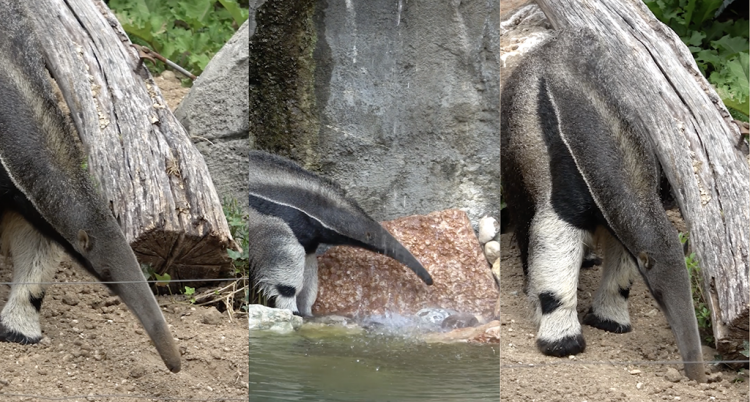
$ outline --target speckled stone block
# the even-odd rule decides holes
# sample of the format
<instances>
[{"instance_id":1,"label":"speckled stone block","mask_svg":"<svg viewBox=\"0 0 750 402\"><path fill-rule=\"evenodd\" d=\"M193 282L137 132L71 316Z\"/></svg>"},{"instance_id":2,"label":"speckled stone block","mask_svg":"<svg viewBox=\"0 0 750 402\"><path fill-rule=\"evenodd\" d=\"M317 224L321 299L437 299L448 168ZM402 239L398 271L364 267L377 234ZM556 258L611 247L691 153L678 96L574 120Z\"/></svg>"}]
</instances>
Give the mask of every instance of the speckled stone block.
<instances>
[{"instance_id":1,"label":"speckled stone block","mask_svg":"<svg viewBox=\"0 0 750 402\"><path fill-rule=\"evenodd\" d=\"M354 317L364 317L375 314L381 315L387 312L411 315L423 308L435 307L476 314L485 317L491 316L498 294L490 269L466 213L460 210L445 210L422 216L409 216L381 224L416 257L433 277L434 284L428 287L409 269L392 259L366 250L350 247L334 247L318 257L319 273L319 295L312 309L315 315L336 314Z\"/></svg>"}]
</instances>

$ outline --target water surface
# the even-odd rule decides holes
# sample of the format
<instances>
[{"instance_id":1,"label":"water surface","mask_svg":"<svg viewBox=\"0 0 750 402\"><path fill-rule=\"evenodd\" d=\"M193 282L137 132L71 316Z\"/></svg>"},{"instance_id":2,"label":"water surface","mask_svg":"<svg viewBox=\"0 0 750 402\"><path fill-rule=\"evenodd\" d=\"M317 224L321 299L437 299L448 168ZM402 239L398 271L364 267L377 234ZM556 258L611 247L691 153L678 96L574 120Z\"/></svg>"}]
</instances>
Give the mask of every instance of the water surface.
<instances>
[{"instance_id":1,"label":"water surface","mask_svg":"<svg viewBox=\"0 0 750 402\"><path fill-rule=\"evenodd\" d=\"M499 361L497 345L451 344L426 344L404 334L375 333L345 334L343 330L330 327L311 329L303 327L300 331L285 335L254 331L250 331L250 401L324 401L329 402L380 401L499 401Z\"/></svg>"}]
</instances>

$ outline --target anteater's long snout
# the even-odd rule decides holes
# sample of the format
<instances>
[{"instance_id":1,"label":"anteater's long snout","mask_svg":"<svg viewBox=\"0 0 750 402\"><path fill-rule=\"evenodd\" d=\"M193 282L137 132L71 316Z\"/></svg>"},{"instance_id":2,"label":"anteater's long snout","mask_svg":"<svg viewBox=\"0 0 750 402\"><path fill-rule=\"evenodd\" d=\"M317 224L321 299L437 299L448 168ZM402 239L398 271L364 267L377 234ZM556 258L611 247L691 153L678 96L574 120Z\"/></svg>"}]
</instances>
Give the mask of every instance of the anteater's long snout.
<instances>
[{"instance_id":1,"label":"anteater's long snout","mask_svg":"<svg viewBox=\"0 0 750 402\"><path fill-rule=\"evenodd\" d=\"M103 244L93 244L88 251L87 256L91 264L91 268L99 277L102 281L109 282L108 286L113 290L140 321L168 369L175 373L180 371L181 367L180 353L177 347L163 315L153 294L146 281L139 264L133 252L119 228L112 227L110 231L105 231L108 241ZM86 237L85 233L78 238L85 238L79 248L85 250Z\"/></svg>"}]
</instances>

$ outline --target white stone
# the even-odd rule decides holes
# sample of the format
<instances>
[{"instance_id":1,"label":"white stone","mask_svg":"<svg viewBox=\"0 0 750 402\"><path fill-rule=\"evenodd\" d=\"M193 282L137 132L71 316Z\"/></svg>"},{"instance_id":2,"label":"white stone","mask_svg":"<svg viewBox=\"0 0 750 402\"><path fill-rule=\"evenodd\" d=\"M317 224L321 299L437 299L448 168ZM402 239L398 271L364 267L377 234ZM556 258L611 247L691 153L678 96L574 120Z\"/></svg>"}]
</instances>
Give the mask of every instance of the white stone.
<instances>
[{"instance_id":1,"label":"white stone","mask_svg":"<svg viewBox=\"0 0 750 402\"><path fill-rule=\"evenodd\" d=\"M486 243L484 247L484 252L488 262L493 263L500 258L500 242L492 240Z\"/></svg>"},{"instance_id":2,"label":"white stone","mask_svg":"<svg viewBox=\"0 0 750 402\"><path fill-rule=\"evenodd\" d=\"M293 314L290 310L271 308L261 305L256 304L248 306L248 322L250 330L266 330L281 333L287 333L292 332L300 327L303 322L302 318Z\"/></svg>"},{"instance_id":3,"label":"white stone","mask_svg":"<svg viewBox=\"0 0 750 402\"><path fill-rule=\"evenodd\" d=\"M423 308L416 313L416 315L424 324L433 325L440 325L445 319L451 315L457 312L440 308Z\"/></svg>"},{"instance_id":4,"label":"white stone","mask_svg":"<svg viewBox=\"0 0 750 402\"><path fill-rule=\"evenodd\" d=\"M500 226L496 219L492 217L486 216L481 218L478 225L478 239L480 244L484 244L492 240L499 231Z\"/></svg>"}]
</instances>

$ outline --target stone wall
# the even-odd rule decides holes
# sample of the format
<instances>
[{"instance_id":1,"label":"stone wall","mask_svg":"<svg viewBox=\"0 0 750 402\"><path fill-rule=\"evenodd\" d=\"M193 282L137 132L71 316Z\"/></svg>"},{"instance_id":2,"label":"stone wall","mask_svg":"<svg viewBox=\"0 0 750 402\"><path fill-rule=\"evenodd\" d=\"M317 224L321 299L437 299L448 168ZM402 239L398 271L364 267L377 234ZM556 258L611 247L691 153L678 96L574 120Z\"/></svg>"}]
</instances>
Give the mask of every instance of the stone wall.
<instances>
[{"instance_id":1,"label":"stone wall","mask_svg":"<svg viewBox=\"0 0 750 402\"><path fill-rule=\"evenodd\" d=\"M257 7L254 20L257 26L251 41L250 131L257 147L290 157L310 169L341 184L360 205L378 221L450 208L460 208L468 213L474 224L483 215L499 216L499 2L427 2L352 0L343 2L298 0L293 1L267 0Z\"/></svg>"}]
</instances>

